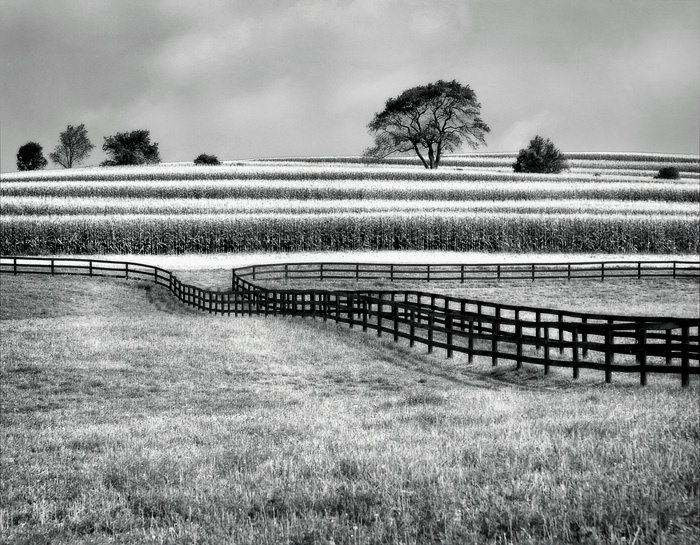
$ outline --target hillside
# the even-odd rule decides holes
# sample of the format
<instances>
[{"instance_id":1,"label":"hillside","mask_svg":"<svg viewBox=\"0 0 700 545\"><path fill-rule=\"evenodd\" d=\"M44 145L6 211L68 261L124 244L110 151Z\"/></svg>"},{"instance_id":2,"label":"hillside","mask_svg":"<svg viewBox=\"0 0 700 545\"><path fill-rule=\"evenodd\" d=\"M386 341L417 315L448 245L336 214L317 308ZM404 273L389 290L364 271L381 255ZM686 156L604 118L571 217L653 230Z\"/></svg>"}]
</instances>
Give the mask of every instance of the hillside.
<instances>
[{"instance_id":1,"label":"hillside","mask_svg":"<svg viewBox=\"0 0 700 545\"><path fill-rule=\"evenodd\" d=\"M393 158L377 164L363 164L358 157L284 158L231 162L215 167L182 163L143 167L102 167L3 174L0 180L0 252L6 254L140 254L246 252L381 250L423 250L501 252L698 253L699 247L700 160L699 156L638 154L570 154L571 170L558 175L513 174L511 166L513 155L483 153L448 156L439 171L421 169L413 158ZM665 180L654 178L660 167L672 165L679 169L680 180Z\"/></svg>"}]
</instances>

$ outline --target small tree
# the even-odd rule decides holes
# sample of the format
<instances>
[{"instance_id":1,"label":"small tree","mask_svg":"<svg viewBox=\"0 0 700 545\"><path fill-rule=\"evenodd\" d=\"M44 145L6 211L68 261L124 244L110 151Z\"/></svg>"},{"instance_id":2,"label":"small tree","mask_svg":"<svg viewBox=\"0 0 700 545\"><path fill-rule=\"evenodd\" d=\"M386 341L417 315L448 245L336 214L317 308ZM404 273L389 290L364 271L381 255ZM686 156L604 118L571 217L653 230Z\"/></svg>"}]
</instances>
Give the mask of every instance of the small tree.
<instances>
[{"instance_id":1,"label":"small tree","mask_svg":"<svg viewBox=\"0 0 700 545\"><path fill-rule=\"evenodd\" d=\"M409 89L397 97L387 100L384 110L376 114L367 127L375 139L375 146L366 150L363 156L371 158L383 158L393 153L415 152L426 169L437 169L443 153L457 150L465 143L475 149L481 144L485 144L485 134L491 131L479 116L481 105L477 102L475 92L468 86L463 86L456 81L447 82L440 80L434 83Z\"/></svg>"},{"instance_id":2,"label":"small tree","mask_svg":"<svg viewBox=\"0 0 700 545\"><path fill-rule=\"evenodd\" d=\"M59 164L65 168L70 168L81 163L88 157L94 146L89 139L83 123L75 127L69 125L65 131L60 133L58 145L53 152L48 155L54 163Z\"/></svg>"},{"instance_id":3,"label":"small tree","mask_svg":"<svg viewBox=\"0 0 700 545\"><path fill-rule=\"evenodd\" d=\"M103 138L105 141L102 148L111 158L106 160L101 163L102 166L135 165L148 164L156 164L160 162L158 143L151 143L150 138L149 130L137 130L129 132L119 133L115 135Z\"/></svg>"},{"instance_id":4,"label":"small tree","mask_svg":"<svg viewBox=\"0 0 700 545\"><path fill-rule=\"evenodd\" d=\"M17 166L18 170L22 171L37 170L45 168L48 163L43 154L43 149L41 145L35 142L28 142L19 148L17 155Z\"/></svg>"},{"instance_id":5,"label":"small tree","mask_svg":"<svg viewBox=\"0 0 700 545\"><path fill-rule=\"evenodd\" d=\"M201 165L220 165L220 161L218 159L215 155L209 155L202 153L194 160L194 164Z\"/></svg>"},{"instance_id":6,"label":"small tree","mask_svg":"<svg viewBox=\"0 0 700 545\"><path fill-rule=\"evenodd\" d=\"M554 145L549 139L545 139L537 135L535 138L531 140L527 148L520 150L516 162L512 165L515 172L532 173L558 173L565 169L569 168L566 158Z\"/></svg>"}]
</instances>

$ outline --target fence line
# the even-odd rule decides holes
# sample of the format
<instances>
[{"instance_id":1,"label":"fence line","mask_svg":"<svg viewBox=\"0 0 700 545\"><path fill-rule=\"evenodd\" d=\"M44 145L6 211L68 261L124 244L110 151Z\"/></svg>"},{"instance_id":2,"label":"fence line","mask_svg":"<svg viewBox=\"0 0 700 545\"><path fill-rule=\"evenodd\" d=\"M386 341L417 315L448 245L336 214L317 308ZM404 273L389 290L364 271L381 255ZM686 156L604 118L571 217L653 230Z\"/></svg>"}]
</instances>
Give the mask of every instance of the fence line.
<instances>
[{"instance_id":1,"label":"fence line","mask_svg":"<svg viewBox=\"0 0 700 545\"><path fill-rule=\"evenodd\" d=\"M543 366L546 375L552 367L571 368L573 378L578 378L580 369L604 370L606 383L612 381L612 372L639 373L641 385L646 385L648 373L680 374L682 386L688 386L691 375L700 375L699 320L668 317L645 317L592 314L494 303L411 290L372 290L268 289L245 278L275 273L278 278L300 278L296 274L317 274L325 279L335 272L334 264L312 264L315 268L303 270L311 264L289 264L245 267L233 270L231 291L212 291L183 283L169 271L145 264L92 259L16 257L0 257L0 273L19 274L71 274L148 280L165 287L181 302L210 313L225 315L287 315L320 318L392 336L394 341L405 338L410 345L425 344L429 352L442 348L450 358L457 352L466 354L470 363L475 355L490 358L494 366L503 360L514 361L518 369L525 363ZM697 275L697 265L687 262L653 262L659 264L655 271L667 270L676 277ZM398 280L403 267L415 267L429 277L439 271L441 266L369 265ZM633 268L640 276L663 276L655 273L645 274L648 262L615 262L620 267L613 267L607 262L599 268L607 279L611 270ZM345 263L345 270L359 277L365 265ZM547 264L568 271L581 271L573 264ZM517 271L529 267L530 274L538 279L531 264L511 266ZM504 275L505 267L495 272ZM460 275L465 269L457 265Z\"/></svg>"},{"instance_id":2,"label":"fence line","mask_svg":"<svg viewBox=\"0 0 700 545\"><path fill-rule=\"evenodd\" d=\"M687 278L700 278L700 263L692 261L619 261L509 264L503 263L475 264L394 264L327 262L318 262L254 265L235 269L239 277L249 277L253 280L279 279L356 280L425 281L429 282L446 281L500 280L575 279L594 279L658 277Z\"/></svg>"}]
</instances>

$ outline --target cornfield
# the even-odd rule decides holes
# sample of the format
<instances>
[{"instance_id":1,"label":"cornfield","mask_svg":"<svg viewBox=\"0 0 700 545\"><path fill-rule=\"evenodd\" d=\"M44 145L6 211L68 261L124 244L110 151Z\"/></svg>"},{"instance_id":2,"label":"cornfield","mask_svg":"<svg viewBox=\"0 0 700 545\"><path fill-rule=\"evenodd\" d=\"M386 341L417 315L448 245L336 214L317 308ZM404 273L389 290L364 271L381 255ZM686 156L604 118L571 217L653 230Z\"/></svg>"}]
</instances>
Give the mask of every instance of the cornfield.
<instances>
[{"instance_id":1,"label":"cornfield","mask_svg":"<svg viewBox=\"0 0 700 545\"><path fill-rule=\"evenodd\" d=\"M269 159L214 167L174 164L151 167L92 168L5 174L0 179L0 252L7 255L291 251L374 249L400 249L464 251L644 253L698 253L700 246L698 156L575 154L578 172L560 175L523 175L505 171L514 157L505 153L447 157L442 170L428 171L411 165L412 158L396 158L382 164L364 165L356 158ZM669 163L681 168L681 180L658 180L644 174Z\"/></svg>"}]
</instances>

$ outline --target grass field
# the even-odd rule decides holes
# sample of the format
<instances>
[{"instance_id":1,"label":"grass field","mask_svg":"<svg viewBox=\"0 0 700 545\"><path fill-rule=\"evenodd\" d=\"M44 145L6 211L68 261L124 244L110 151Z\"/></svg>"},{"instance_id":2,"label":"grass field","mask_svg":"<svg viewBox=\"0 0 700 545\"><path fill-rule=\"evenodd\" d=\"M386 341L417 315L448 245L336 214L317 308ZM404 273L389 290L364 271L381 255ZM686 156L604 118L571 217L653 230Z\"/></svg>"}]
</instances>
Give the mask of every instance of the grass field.
<instances>
[{"instance_id":1,"label":"grass field","mask_svg":"<svg viewBox=\"0 0 700 545\"><path fill-rule=\"evenodd\" d=\"M601 375L584 373L577 383L555 371L545 378L539 369L502 365L493 370L488 362L445 359L344 328L311 320L213 317L181 307L167 292L147 284L103 279L4 276L0 278L2 425L0 530L2 543L257 543L326 544L539 543L695 543L700 536L697 506L700 495L700 412L697 380L684 390L674 380L654 376L646 389L636 386L636 378L615 377L613 385L603 386ZM615 291L603 295L613 305L629 294Z\"/></svg>"}]
</instances>

